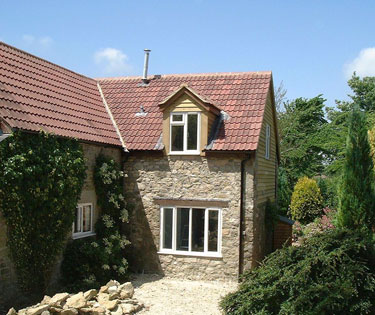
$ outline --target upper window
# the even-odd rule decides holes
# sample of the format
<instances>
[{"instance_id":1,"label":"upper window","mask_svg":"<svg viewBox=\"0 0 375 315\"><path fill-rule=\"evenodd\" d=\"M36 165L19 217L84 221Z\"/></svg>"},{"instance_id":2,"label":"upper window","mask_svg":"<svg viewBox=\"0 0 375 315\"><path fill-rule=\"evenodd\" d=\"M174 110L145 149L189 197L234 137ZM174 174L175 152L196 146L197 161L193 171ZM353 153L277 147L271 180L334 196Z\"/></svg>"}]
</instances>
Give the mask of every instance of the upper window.
<instances>
[{"instance_id":1,"label":"upper window","mask_svg":"<svg viewBox=\"0 0 375 315\"><path fill-rule=\"evenodd\" d=\"M221 256L221 209L201 208L177 207L162 207L161 212L160 250L163 253L169 253L181 255L210 256Z\"/></svg>"},{"instance_id":2,"label":"upper window","mask_svg":"<svg viewBox=\"0 0 375 315\"><path fill-rule=\"evenodd\" d=\"M270 146L271 138L270 125L268 124L266 124L266 135L265 152L265 157L266 159L270 159Z\"/></svg>"},{"instance_id":3,"label":"upper window","mask_svg":"<svg viewBox=\"0 0 375 315\"><path fill-rule=\"evenodd\" d=\"M76 209L75 218L73 225L73 238L78 238L88 236L94 234L93 231L93 205L89 203L85 204L78 204Z\"/></svg>"},{"instance_id":4,"label":"upper window","mask_svg":"<svg viewBox=\"0 0 375 315\"><path fill-rule=\"evenodd\" d=\"M186 113L171 113L170 122L170 154L199 154L199 137L200 113L192 112L188 112Z\"/></svg>"}]
</instances>

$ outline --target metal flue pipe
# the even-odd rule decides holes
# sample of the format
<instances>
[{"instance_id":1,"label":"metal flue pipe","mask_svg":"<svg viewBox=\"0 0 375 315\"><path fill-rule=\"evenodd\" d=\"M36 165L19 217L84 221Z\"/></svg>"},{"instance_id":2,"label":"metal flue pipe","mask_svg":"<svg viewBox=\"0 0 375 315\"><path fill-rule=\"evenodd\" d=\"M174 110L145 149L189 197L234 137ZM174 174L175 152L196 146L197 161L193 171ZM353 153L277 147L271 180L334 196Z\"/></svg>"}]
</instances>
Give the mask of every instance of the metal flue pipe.
<instances>
[{"instance_id":1,"label":"metal flue pipe","mask_svg":"<svg viewBox=\"0 0 375 315\"><path fill-rule=\"evenodd\" d=\"M151 51L150 49L144 49L145 54L144 61L143 77L142 79L143 83L146 83L146 85L149 81L147 77L148 73L148 67L149 55Z\"/></svg>"}]
</instances>

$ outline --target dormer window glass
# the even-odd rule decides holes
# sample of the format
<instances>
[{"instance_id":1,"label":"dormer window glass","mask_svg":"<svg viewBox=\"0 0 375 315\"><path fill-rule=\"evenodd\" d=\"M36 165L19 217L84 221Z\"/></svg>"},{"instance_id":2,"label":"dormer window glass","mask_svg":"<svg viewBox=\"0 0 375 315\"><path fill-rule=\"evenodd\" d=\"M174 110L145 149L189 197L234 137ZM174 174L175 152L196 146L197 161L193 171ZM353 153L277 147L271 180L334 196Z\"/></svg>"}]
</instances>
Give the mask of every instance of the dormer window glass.
<instances>
[{"instance_id":1,"label":"dormer window glass","mask_svg":"<svg viewBox=\"0 0 375 315\"><path fill-rule=\"evenodd\" d=\"M194 112L185 112L183 113L171 113L170 124L170 154L199 154L199 131L200 113Z\"/></svg>"}]
</instances>

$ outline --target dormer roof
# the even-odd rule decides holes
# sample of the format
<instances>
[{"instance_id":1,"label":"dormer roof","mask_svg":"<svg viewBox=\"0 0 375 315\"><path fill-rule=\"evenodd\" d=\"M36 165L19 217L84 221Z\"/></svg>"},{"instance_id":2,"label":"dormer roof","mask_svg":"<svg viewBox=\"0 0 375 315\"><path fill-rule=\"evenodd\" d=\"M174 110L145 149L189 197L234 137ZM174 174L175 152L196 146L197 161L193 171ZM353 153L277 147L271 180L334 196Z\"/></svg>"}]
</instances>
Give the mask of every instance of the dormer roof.
<instances>
[{"instance_id":1,"label":"dormer roof","mask_svg":"<svg viewBox=\"0 0 375 315\"><path fill-rule=\"evenodd\" d=\"M213 103L213 102L200 95L192 88L187 85L189 84L182 84L179 88L170 95L168 96L162 101L159 104L160 109L163 110L172 104L177 100L184 95L186 95L196 103L198 104L208 111L212 112L217 115L219 115L221 111L221 108Z\"/></svg>"}]
</instances>

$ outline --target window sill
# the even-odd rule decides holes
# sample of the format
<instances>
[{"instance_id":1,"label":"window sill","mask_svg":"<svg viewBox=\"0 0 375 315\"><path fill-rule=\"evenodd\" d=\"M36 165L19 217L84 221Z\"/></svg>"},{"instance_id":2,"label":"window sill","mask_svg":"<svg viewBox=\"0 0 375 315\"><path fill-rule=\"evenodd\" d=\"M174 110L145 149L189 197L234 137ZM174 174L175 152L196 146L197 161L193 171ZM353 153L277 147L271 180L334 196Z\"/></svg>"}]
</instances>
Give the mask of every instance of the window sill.
<instances>
[{"instance_id":1,"label":"window sill","mask_svg":"<svg viewBox=\"0 0 375 315\"><path fill-rule=\"evenodd\" d=\"M202 153L200 152L169 152L169 155L176 155L174 156L179 155L199 155Z\"/></svg>"},{"instance_id":2,"label":"window sill","mask_svg":"<svg viewBox=\"0 0 375 315\"><path fill-rule=\"evenodd\" d=\"M219 253L214 253L196 252L178 251L158 251L158 254L167 255L184 256L197 257L216 258L222 258L222 255Z\"/></svg>"},{"instance_id":3,"label":"window sill","mask_svg":"<svg viewBox=\"0 0 375 315\"><path fill-rule=\"evenodd\" d=\"M88 233L82 234L72 235L72 239L75 240L75 239L79 239L92 236L94 236L97 234L94 232L90 232Z\"/></svg>"}]
</instances>

